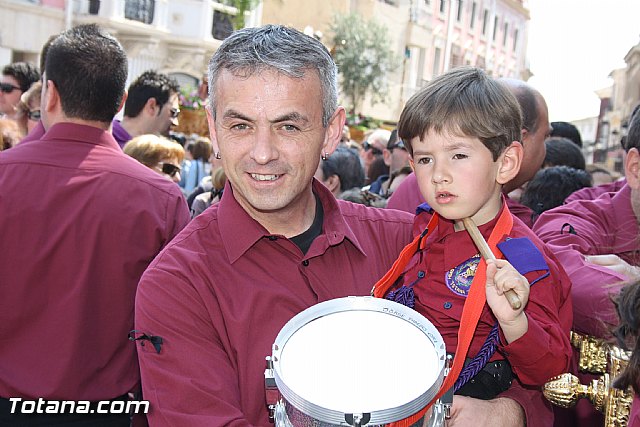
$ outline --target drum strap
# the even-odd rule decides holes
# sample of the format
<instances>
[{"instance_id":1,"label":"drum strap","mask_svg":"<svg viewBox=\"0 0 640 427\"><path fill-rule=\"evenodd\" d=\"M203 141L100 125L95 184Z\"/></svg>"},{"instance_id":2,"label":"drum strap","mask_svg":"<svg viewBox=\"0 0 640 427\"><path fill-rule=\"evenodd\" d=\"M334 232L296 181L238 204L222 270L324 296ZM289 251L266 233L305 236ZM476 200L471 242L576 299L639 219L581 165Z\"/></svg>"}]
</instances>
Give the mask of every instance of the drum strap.
<instances>
[{"instance_id":1,"label":"drum strap","mask_svg":"<svg viewBox=\"0 0 640 427\"><path fill-rule=\"evenodd\" d=\"M450 371L433 400L419 412L403 420L388 425L395 427L407 427L417 422L440 397L453 387L462 369L480 317L486 301L485 285L486 281L486 263L483 258L479 264L464 305L458 332L458 345ZM372 290L372 295L381 299L398 279L415 253L422 249L422 243L437 225L439 216L436 212L430 220L426 230L418 236L407 246L401 252L398 258L391 268L374 286ZM488 240L489 246L497 258L502 258L502 254L497 245L505 236L509 235L513 225L513 220L509 209L505 206Z\"/></svg>"}]
</instances>

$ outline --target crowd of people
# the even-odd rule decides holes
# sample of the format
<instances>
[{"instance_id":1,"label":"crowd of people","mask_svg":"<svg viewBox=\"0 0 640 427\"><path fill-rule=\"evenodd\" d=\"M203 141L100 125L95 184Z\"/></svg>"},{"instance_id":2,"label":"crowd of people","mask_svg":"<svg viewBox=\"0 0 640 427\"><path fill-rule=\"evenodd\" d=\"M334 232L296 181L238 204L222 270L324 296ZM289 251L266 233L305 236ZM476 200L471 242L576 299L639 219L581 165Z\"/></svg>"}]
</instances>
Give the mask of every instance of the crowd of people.
<instances>
[{"instance_id":1,"label":"crowd of people","mask_svg":"<svg viewBox=\"0 0 640 427\"><path fill-rule=\"evenodd\" d=\"M479 68L459 66L433 79L407 102L394 127L370 130L361 143L350 138L345 109L338 103L337 66L322 43L292 28L275 25L239 30L228 37L211 58L201 94L207 109L210 137L191 135L179 139L173 131L180 121L179 84L159 70L145 71L127 87L127 56L118 40L97 25L80 25L50 38L43 47L40 65L14 63L3 67L0 85L0 200L5 207L0 224L0 425L151 426L271 425L265 398L264 360L283 325L301 311L323 301L353 295L373 295L408 305L434 323L452 356L453 399L448 401L447 426L601 426L602 416L582 405L571 411L555 410L542 394L542 385L554 375L577 369L569 338L570 330L618 343L633 352L628 368L614 386L640 390L640 348L636 349L640 311L640 112L632 114L624 141L624 178L600 165L586 165L579 131L568 122L550 122L544 96L524 81L491 77ZM14 399L70 400L97 403L144 399L150 403L149 414L27 413L15 410ZM475 223L498 259L484 259L466 229L468 218ZM469 340L462 333L469 301L480 301ZM633 406L628 425L640 426L640 400ZM522 304L515 309L504 296L513 291Z\"/></svg>"}]
</instances>

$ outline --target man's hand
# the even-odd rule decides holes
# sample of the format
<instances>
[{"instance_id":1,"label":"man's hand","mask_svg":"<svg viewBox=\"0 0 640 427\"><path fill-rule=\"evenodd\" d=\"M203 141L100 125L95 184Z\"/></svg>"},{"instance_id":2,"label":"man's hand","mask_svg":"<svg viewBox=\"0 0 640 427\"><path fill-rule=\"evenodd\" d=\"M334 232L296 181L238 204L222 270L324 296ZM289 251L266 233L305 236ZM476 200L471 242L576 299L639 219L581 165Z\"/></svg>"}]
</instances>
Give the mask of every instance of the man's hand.
<instances>
[{"instance_id":1,"label":"man's hand","mask_svg":"<svg viewBox=\"0 0 640 427\"><path fill-rule=\"evenodd\" d=\"M618 256L613 254L609 254L605 255L591 255L585 256L585 260L590 263L604 267L605 267L621 275L623 275L629 280L635 280L640 279L640 268L629 264Z\"/></svg>"},{"instance_id":2,"label":"man's hand","mask_svg":"<svg viewBox=\"0 0 640 427\"><path fill-rule=\"evenodd\" d=\"M446 423L446 427L521 427L526 425L524 411L520 405L514 400L507 398L498 398L491 400L483 400L462 396L455 395L451 409L451 417Z\"/></svg>"}]
</instances>

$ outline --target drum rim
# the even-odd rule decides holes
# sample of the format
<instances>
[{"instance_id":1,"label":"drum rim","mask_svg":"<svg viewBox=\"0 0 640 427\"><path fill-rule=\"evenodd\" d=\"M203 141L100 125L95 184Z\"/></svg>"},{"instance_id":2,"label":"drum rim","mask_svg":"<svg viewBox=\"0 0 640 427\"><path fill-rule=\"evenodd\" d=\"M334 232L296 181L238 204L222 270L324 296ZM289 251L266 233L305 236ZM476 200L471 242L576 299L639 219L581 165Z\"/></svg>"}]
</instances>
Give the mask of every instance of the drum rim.
<instances>
[{"instance_id":1,"label":"drum rim","mask_svg":"<svg viewBox=\"0 0 640 427\"><path fill-rule=\"evenodd\" d=\"M433 324L418 312L394 301L366 296L351 296L329 300L319 303L304 310L288 321L278 334L272 347L272 358L274 365L274 379L282 397L300 411L319 421L340 425L345 423L345 413L320 406L306 400L289 388L281 377L280 372L280 355L287 342L297 331L310 322L324 316L347 311L372 311L394 316L419 329L431 342L438 357L437 375L436 382L422 394L411 401L397 407L384 409L370 412L369 424L385 424L403 419L417 412L426 406L436 395L443 381L445 367L446 355L444 340Z\"/></svg>"}]
</instances>

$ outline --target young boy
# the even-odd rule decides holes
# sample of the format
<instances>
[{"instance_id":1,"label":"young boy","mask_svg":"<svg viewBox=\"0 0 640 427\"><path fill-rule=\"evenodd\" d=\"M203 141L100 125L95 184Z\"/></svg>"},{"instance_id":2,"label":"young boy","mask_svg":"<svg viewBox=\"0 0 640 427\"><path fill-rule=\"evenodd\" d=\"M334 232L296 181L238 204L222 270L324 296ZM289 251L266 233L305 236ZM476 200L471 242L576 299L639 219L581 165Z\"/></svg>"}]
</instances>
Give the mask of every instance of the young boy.
<instances>
[{"instance_id":1,"label":"young boy","mask_svg":"<svg viewBox=\"0 0 640 427\"><path fill-rule=\"evenodd\" d=\"M463 218L472 218L486 240L498 242L495 261L487 261L486 276L486 301L466 357L476 359L462 370L455 388L455 393L489 400L508 390L513 380L520 386L541 386L551 377L568 370L571 353L569 334L571 323L570 282L554 256L528 228L508 211L500 188L518 173L522 157L520 107L511 92L479 69L462 67L441 75L409 100L400 117L398 132L411 156L411 162L422 194L435 214L422 243L397 280L393 277L385 283L392 286L386 297L412 306L431 321L443 336L448 352L457 351L460 322L467 295L481 259L477 248L463 224ZM503 294L508 288L514 290L522 302L520 309L513 309ZM416 223L423 221L418 214Z\"/></svg>"}]
</instances>

